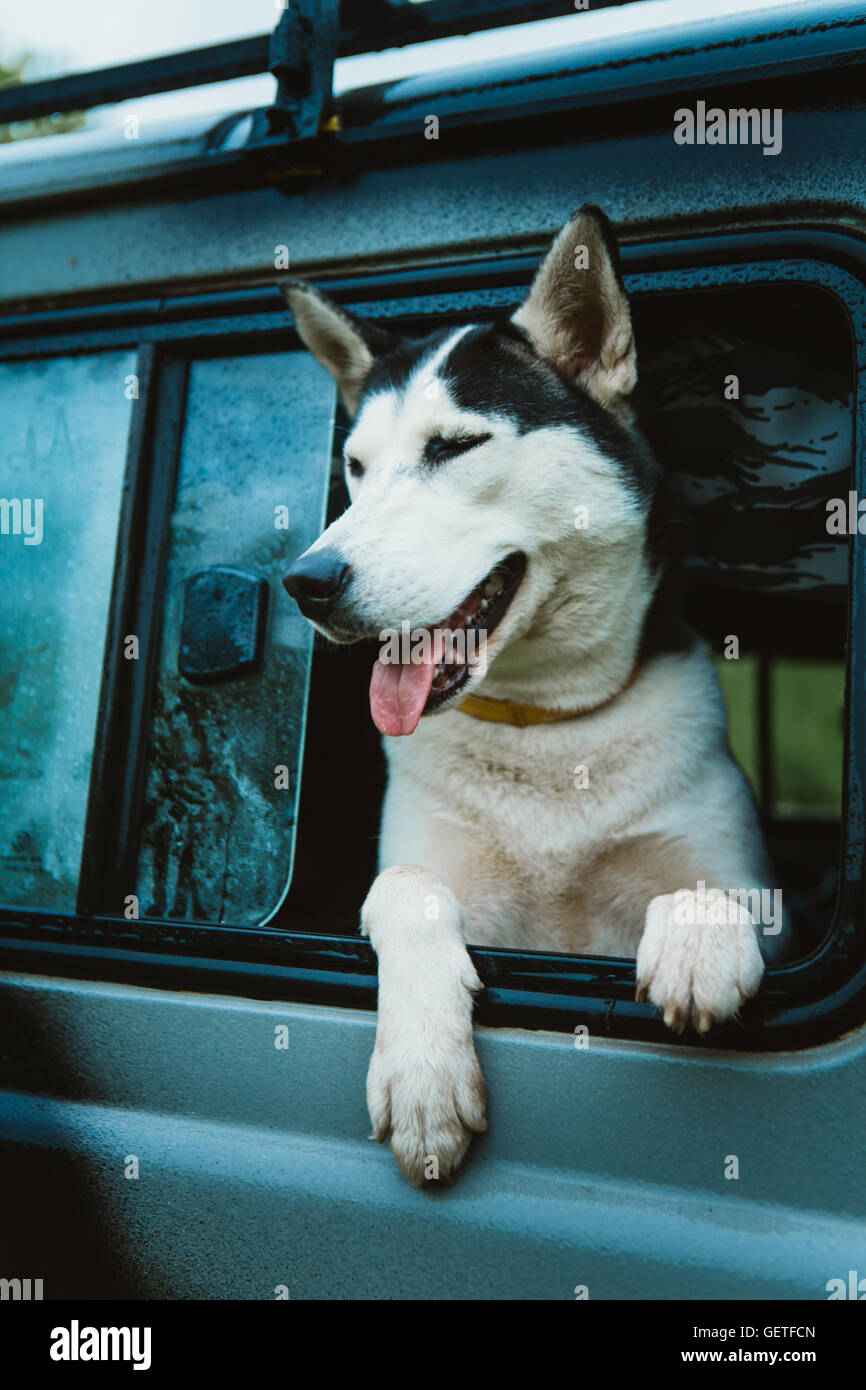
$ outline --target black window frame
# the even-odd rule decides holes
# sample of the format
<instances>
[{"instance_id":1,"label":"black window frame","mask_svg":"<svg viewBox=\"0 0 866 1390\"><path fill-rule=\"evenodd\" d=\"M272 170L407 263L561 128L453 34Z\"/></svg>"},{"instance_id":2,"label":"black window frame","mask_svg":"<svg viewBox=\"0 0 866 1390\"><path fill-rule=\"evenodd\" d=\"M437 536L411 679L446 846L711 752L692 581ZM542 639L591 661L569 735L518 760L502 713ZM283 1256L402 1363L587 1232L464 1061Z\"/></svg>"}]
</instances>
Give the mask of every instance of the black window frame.
<instances>
[{"instance_id":1,"label":"black window frame","mask_svg":"<svg viewBox=\"0 0 866 1390\"><path fill-rule=\"evenodd\" d=\"M377 982L374 950L364 938L281 929L194 925L145 919L133 922L99 913L113 874L128 884L129 818L140 788L153 672L143 671L144 688L131 693L108 662L101 695L78 913L74 915L0 908L0 968L317 1004L375 1008ZM803 1048L836 1037L866 1020L866 913L864 909L864 789L866 721L866 539L850 537L842 833L838 895L834 922L823 942L804 961L769 971L758 997L744 1006L740 1020L718 1029L707 1039L673 1038L651 1006L634 1002L634 963L629 960L469 948L485 987L476 1009L477 1022L573 1033L578 1024L609 1037L755 1052ZM0 361L138 346L141 387L131 426L127 498L121 518L108 632L158 630L164 545L176 473L187 365L192 357L299 347L275 285L21 316L0 320ZM626 287L635 294L796 280L821 286L839 299L849 315L857 374L854 408L854 457L851 487L866 497L866 246L848 234L808 227L624 245ZM459 316L512 304L533 276L538 256L518 255L319 281L322 287L360 313L378 317ZM133 550L133 519L147 506L148 521ZM127 755L110 772L111 754L123 745Z\"/></svg>"}]
</instances>

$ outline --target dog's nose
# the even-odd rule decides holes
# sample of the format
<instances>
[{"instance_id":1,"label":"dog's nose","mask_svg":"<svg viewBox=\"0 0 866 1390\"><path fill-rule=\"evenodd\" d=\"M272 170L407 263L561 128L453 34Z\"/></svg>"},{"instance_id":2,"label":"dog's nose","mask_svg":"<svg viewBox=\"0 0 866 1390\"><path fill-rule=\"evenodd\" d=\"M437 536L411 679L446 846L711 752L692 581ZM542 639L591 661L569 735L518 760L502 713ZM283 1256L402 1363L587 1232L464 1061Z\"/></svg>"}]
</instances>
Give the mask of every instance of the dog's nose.
<instances>
[{"instance_id":1,"label":"dog's nose","mask_svg":"<svg viewBox=\"0 0 866 1390\"><path fill-rule=\"evenodd\" d=\"M327 615L331 610L351 579L352 567L334 550L323 549L305 554L297 560L283 580L284 586L306 617L317 620Z\"/></svg>"}]
</instances>

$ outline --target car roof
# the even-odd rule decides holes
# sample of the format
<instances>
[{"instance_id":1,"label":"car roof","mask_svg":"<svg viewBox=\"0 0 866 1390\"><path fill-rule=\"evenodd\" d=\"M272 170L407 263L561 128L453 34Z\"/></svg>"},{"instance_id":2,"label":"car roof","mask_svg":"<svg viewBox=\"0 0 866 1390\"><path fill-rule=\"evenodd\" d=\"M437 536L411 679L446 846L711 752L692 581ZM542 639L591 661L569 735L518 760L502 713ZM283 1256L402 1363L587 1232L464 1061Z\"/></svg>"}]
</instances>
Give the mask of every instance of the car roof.
<instances>
[{"instance_id":1,"label":"car roof","mask_svg":"<svg viewBox=\"0 0 866 1390\"><path fill-rule=\"evenodd\" d=\"M481 126L514 115L605 106L620 102L625 81L631 98L707 88L734 78L740 82L751 68L756 78L768 71L797 72L821 59L849 63L861 60L866 44L861 5L849 0L797 0L790 5L723 16L689 18L674 25L610 34L587 42L574 39L560 46L467 63L341 91L335 98L343 143L383 139L420 130L431 110L443 122ZM243 108L141 122L134 139L124 138L121 112L115 125L0 145L0 206L107 191L191 166L243 158L254 147L266 108ZM852 28L852 16L859 15L860 24Z\"/></svg>"}]
</instances>

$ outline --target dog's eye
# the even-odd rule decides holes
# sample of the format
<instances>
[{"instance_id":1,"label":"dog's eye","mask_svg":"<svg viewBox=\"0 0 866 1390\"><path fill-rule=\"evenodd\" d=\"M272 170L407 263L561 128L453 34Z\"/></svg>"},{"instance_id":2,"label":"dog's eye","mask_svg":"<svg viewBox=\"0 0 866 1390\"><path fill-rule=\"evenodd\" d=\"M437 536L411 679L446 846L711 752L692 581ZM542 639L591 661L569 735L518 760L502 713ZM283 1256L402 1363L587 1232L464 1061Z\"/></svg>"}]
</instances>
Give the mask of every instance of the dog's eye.
<instances>
[{"instance_id":1,"label":"dog's eye","mask_svg":"<svg viewBox=\"0 0 866 1390\"><path fill-rule=\"evenodd\" d=\"M467 435L449 439L439 436L433 436L424 447L424 463L436 465L463 454L487 442L492 436L488 433L473 436Z\"/></svg>"},{"instance_id":2,"label":"dog's eye","mask_svg":"<svg viewBox=\"0 0 866 1390\"><path fill-rule=\"evenodd\" d=\"M364 467L358 459L350 456L346 460L347 469L350 475L356 478L360 478L364 472Z\"/></svg>"}]
</instances>

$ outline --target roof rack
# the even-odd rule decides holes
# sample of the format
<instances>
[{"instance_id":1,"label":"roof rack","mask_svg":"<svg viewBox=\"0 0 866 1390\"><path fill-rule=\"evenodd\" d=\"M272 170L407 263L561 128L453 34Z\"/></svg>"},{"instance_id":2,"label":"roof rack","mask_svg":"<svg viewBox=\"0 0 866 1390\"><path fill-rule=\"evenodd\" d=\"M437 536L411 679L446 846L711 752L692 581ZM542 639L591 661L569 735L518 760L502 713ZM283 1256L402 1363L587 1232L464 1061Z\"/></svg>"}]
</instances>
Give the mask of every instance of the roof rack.
<instances>
[{"instance_id":1,"label":"roof rack","mask_svg":"<svg viewBox=\"0 0 866 1390\"><path fill-rule=\"evenodd\" d=\"M20 121L268 72L277 78L277 94L260 137L298 140L316 137L331 98L333 64L336 57L368 53L449 37L621 5L640 0L496 0L427 0L426 4L402 0L290 0L283 0L284 8L273 33L58 78L0 87L0 125Z\"/></svg>"}]
</instances>

